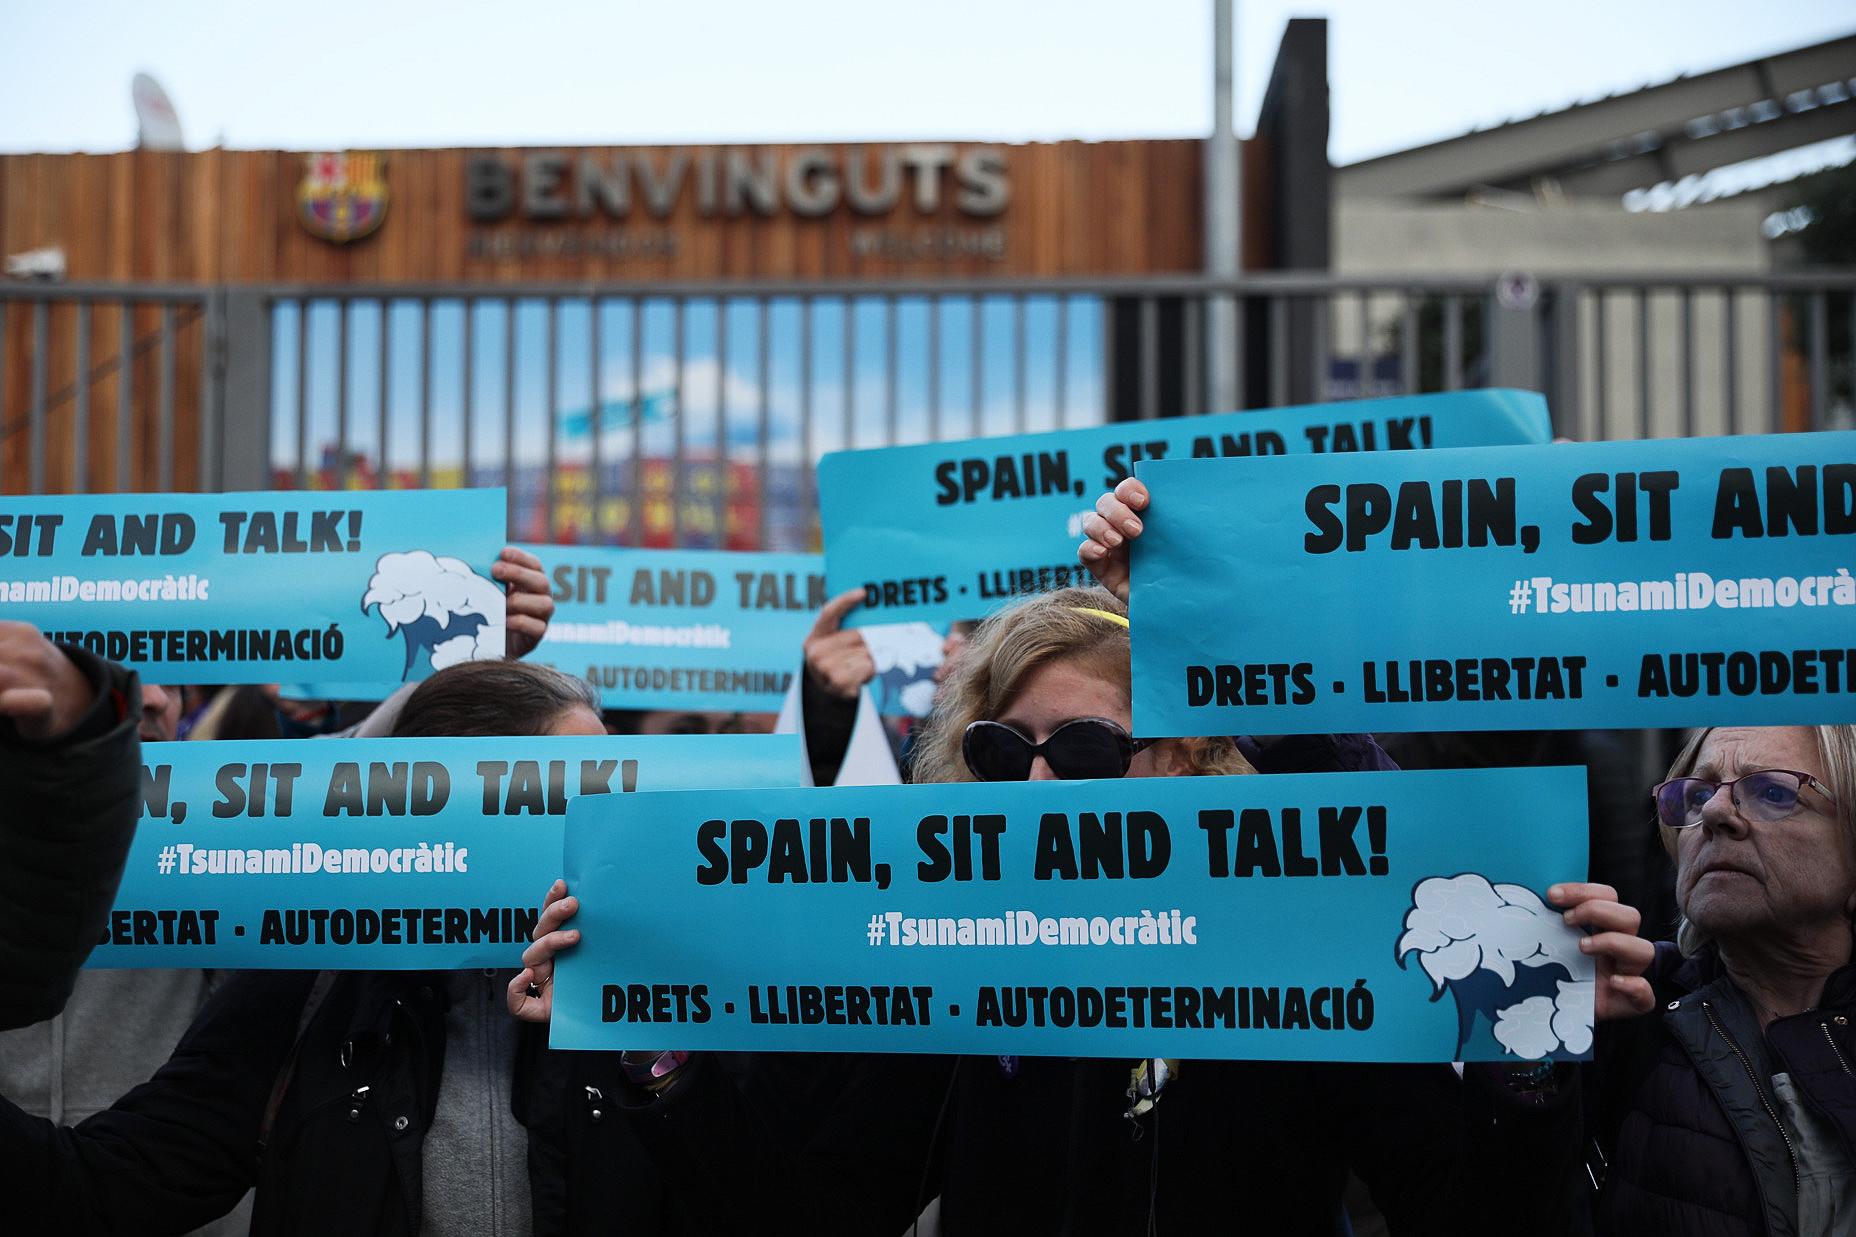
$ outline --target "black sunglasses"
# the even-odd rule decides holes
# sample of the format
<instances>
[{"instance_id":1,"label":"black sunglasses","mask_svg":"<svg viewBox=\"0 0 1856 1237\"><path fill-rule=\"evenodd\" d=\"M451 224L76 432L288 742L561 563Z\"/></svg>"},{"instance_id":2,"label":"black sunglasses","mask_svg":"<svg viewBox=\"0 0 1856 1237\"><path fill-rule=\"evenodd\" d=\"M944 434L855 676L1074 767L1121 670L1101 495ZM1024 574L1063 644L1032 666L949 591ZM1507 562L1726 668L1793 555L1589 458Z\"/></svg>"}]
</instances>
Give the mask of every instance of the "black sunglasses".
<instances>
[{"instance_id":1,"label":"black sunglasses","mask_svg":"<svg viewBox=\"0 0 1856 1237\"><path fill-rule=\"evenodd\" d=\"M1087 717L1066 722L1054 730L1042 743L1035 744L1012 727L989 720L974 721L964 732L962 750L968 769L981 781L1021 781L1029 779L1034 760L1041 755L1058 778L1066 780L1125 777L1134 754L1150 745L1152 740L1135 740L1118 724L1105 718Z\"/></svg>"}]
</instances>

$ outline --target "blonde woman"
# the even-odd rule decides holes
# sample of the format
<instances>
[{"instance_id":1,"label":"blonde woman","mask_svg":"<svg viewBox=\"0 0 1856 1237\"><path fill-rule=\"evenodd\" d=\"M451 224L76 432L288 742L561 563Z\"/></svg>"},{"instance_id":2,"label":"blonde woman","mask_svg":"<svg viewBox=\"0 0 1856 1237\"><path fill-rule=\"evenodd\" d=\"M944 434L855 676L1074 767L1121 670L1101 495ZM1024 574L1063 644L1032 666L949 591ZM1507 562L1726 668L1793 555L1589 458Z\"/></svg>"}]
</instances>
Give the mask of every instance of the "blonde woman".
<instances>
[{"instance_id":1,"label":"blonde woman","mask_svg":"<svg viewBox=\"0 0 1856 1237\"><path fill-rule=\"evenodd\" d=\"M1034 1235L1248 1232L1332 1237L1350 1172L1365 1180L1396 1235L1460 1232L1466 1145L1461 1085L1448 1066L1314 1065L1148 1059L626 1053L629 1082L615 1102L665 1175L693 1227L727 1233L767 1226L811 1233L882 1234L904 1231L926 1202L938 1197L941 1233ZM915 782L1245 774L1255 770L1231 737L1152 739L1131 733L1129 637L1124 603L1100 589L1067 589L1021 601L980 624L953 667L915 751ZM574 944L563 926L578 905L558 883L510 995L513 1013L540 1022L548 1017L554 955Z\"/></svg>"}]
</instances>

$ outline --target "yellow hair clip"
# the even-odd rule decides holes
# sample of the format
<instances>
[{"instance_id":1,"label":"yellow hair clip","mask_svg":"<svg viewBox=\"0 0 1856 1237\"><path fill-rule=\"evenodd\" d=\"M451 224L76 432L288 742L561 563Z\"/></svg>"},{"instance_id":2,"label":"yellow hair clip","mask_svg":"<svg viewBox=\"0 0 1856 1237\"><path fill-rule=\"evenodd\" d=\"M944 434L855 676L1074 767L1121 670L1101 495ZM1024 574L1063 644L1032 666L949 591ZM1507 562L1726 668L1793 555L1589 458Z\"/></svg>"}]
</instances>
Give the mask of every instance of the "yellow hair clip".
<instances>
[{"instance_id":1,"label":"yellow hair clip","mask_svg":"<svg viewBox=\"0 0 1856 1237\"><path fill-rule=\"evenodd\" d=\"M1074 612L1096 616L1119 626L1124 629L1128 629L1130 625L1126 617L1099 608L1085 607L1068 607Z\"/></svg>"}]
</instances>

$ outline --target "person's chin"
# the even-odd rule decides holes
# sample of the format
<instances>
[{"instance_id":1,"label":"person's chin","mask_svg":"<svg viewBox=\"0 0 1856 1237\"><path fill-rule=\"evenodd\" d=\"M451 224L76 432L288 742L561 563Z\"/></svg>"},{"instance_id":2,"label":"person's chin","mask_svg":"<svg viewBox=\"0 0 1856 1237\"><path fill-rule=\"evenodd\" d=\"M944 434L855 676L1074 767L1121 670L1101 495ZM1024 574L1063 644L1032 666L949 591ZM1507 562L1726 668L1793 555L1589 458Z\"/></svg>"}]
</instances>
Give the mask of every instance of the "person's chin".
<instances>
[{"instance_id":1,"label":"person's chin","mask_svg":"<svg viewBox=\"0 0 1856 1237\"><path fill-rule=\"evenodd\" d=\"M1759 930L1769 925L1771 918L1769 910L1757 895L1757 882L1744 873L1715 872L1703 875L1690 893L1683 911L1689 921L1710 937L1732 936Z\"/></svg>"}]
</instances>

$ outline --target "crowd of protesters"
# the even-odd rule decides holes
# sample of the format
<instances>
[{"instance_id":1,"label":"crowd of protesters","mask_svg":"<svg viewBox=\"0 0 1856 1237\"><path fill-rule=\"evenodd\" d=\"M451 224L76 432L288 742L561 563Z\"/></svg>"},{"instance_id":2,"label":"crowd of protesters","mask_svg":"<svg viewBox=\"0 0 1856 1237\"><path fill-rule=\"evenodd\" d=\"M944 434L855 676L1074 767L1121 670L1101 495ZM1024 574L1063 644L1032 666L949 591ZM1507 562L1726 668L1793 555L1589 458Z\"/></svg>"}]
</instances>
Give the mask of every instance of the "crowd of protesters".
<instances>
[{"instance_id":1,"label":"crowd of protesters","mask_svg":"<svg viewBox=\"0 0 1856 1237\"><path fill-rule=\"evenodd\" d=\"M1596 964L1594 1061L1455 1066L804 1053L562 1052L546 1047L556 957L577 945L575 892L555 882L528 948L497 972L79 971L109 909L141 808L141 742L363 735L401 737L710 733L770 729L771 715L606 712L584 682L516 659L542 641L553 606L538 562L511 548L494 569L509 594L509 660L455 665L373 707L302 704L263 688L165 689L17 623L0 623L0 1176L8 1232L434 1235L803 1233L814 1234L1347 1234L1370 1222L1394 1234L1523 1233L1747 1237L1856 1232L1856 968L1856 726L1716 728L1690 734L1654 787L1639 785L1603 735L1397 736L1223 736L1152 740L1132 733L1127 560L1150 498L1132 478L1099 500L1078 555L1099 584L1030 597L950 636L934 709L900 749L905 776L916 783L1335 772L1511 763L1581 763L1590 770L1594 815L1626 819L1668 858L1661 877L1619 890L1572 871L1547 892ZM810 781L837 782L858 725L857 698L876 666L846 618L859 594L832 599L803 648L798 700Z\"/></svg>"}]
</instances>

